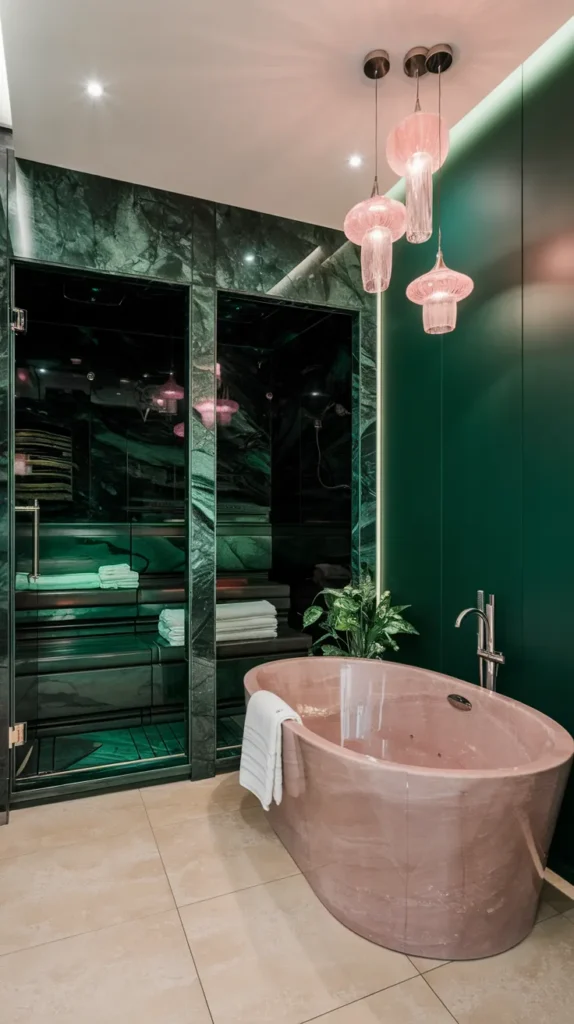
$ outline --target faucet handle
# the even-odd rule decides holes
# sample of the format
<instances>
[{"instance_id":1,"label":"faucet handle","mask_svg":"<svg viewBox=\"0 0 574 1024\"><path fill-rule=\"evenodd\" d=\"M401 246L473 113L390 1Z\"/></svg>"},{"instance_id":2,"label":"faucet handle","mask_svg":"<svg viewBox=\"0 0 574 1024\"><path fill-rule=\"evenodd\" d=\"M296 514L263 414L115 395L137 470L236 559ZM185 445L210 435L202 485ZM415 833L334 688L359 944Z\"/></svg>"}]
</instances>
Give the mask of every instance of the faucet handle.
<instances>
[{"instance_id":1,"label":"faucet handle","mask_svg":"<svg viewBox=\"0 0 574 1024\"><path fill-rule=\"evenodd\" d=\"M493 651L479 648L477 654L480 660L500 664L505 664L505 656L500 652Z\"/></svg>"}]
</instances>

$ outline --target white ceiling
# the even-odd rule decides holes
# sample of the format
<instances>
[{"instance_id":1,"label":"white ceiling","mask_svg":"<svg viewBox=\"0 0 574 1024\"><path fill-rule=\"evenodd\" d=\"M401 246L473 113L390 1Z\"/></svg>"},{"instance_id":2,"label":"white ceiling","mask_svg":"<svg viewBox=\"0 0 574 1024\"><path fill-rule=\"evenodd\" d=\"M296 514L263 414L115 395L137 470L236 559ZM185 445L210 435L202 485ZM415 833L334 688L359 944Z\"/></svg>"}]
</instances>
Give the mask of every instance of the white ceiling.
<instances>
[{"instance_id":1,"label":"white ceiling","mask_svg":"<svg viewBox=\"0 0 574 1024\"><path fill-rule=\"evenodd\" d=\"M402 72L402 56L408 47L445 41L454 45L458 58L443 82L444 113L452 126L572 15L572 0L0 0L16 152L18 156L338 228L349 206L370 193L372 174L373 86L362 74L362 57L372 48L385 47L391 56L391 71L380 87L381 154L388 129L413 108L413 84ZM106 91L104 100L89 101L82 90L90 77L102 81ZM436 77L428 75L421 83L423 107L436 104ZM364 168L351 170L345 161L355 151L367 157ZM381 184L388 189L396 179L382 158Z\"/></svg>"}]
</instances>

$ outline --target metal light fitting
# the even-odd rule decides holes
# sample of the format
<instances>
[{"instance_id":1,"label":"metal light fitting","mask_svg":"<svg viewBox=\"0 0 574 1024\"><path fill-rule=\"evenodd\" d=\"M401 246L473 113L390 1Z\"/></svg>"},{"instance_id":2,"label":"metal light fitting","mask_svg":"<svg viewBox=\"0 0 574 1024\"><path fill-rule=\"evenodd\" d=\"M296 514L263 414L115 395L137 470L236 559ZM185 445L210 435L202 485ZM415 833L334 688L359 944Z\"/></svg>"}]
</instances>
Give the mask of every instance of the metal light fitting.
<instances>
[{"instance_id":1,"label":"metal light fitting","mask_svg":"<svg viewBox=\"0 0 574 1024\"><path fill-rule=\"evenodd\" d=\"M448 43L434 45L430 48L426 56L426 70L433 74L443 73L449 69L453 62L453 52L452 48Z\"/></svg>"},{"instance_id":2,"label":"metal light fitting","mask_svg":"<svg viewBox=\"0 0 574 1024\"><path fill-rule=\"evenodd\" d=\"M364 59L363 66L364 73L368 78L373 80L382 78L390 71L390 62L388 52L383 49L376 49L369 52Z\"/></svg>"}]
</instances>

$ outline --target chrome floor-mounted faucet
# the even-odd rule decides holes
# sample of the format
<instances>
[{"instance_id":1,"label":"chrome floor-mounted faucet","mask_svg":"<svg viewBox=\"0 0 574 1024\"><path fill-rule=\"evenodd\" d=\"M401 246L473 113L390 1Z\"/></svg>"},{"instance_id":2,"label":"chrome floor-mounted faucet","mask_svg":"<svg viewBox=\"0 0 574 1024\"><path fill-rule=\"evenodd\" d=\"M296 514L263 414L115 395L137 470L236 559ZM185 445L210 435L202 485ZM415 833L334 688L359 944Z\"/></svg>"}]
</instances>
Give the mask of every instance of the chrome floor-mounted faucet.
<instances>
[{"instance_id":1,"label":"chrome floor-mounted faucet","mask_svg":"<svg viewBox=\"0 0 574 1024\"><path fill-rule=\"evenodd\" d=\"M455 622L455 627L459 628L466 616L472 613L478 616L477 643L477 654L479 661L479 681L480 685L495 692L498 665L506 663L504 655L494 650L495 630L495 598L493 594L489 594L489 601L485 609L484 596L484 591L478 590L477 595L477 607L467 608L460 612ZM486 669L486 684L485 681L485 667Z\"/></svg>"}]
</instances>

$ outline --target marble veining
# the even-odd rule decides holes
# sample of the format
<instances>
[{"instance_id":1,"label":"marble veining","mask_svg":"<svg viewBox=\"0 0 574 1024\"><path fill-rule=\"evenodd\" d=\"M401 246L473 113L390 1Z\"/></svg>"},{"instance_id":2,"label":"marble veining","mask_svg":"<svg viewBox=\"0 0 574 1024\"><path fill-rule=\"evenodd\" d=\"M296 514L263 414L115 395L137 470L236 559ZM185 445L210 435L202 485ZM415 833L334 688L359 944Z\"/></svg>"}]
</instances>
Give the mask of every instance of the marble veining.
<instances>
[{"instance_id":1,"label":"marble veining","mask_svg":"<svg viewBox=\"0 0 574 1024\"><path fill-rule=\"evenodd\" d=\"M371 392L374 343L372 299L362 291L358 253L339 232L71 170L15 159L11 150L0 158L0 205L9 227L0 227L0 362L0 410L0 491L4 500L12 473L6 460L12 396L8 392L8 357L6 256L12 252L17 259L190 285L188 392L191 396L187 442L190 537L188 571L190 586L190 737L193 778L212 775L215 767L215 650L214 627L215 564L215 438L191 409L196 399L215 395L215 306L218 287L359 312L353 347L353 520L355 564L372 557L374 545L374 473L371 441L376 396ZM8 637L9 577L7 567L14 538L8 535L7 504L3 499L0 510L0 600L0 637ZM5 779L5 730L2 723L8 700L7 639L0 641L0 767L0 779ZM244 261L247 253L255 255L254 261Z\"/></svg>"}]
</instances>

